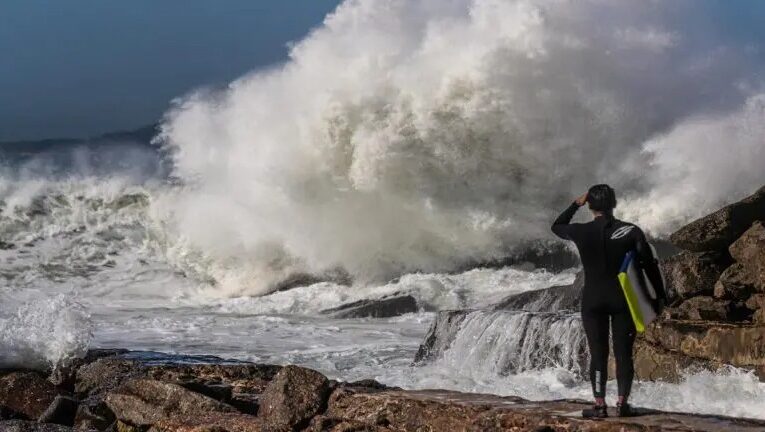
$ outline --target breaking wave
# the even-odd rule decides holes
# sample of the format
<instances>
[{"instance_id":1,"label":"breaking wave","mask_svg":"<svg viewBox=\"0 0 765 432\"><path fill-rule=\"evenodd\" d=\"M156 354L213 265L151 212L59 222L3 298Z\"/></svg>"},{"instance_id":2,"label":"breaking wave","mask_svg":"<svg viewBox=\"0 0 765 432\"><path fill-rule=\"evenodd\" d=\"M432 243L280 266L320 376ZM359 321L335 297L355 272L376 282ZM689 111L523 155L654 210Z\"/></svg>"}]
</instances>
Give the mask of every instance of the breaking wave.
<instances>
[{"instance_id":1,"label":"breaking wave","mask_svg":"<svg viewBox=\"0 0 765 432\"><path fill-rule=\"evenodd\" d=\"M382 281L411 271L444 272L471 262L491 261L511 254L532 242L548 240L548 222L570 199L595 182L613 183L621 197L620 216L633 220L659 236L721 204L743 196L765 183L765 96L762 84L760 46L730 42L714 24L714 3L690 1L638 3L627 1L347 0L305 39L292 46L287 64L245 76L222 91L201 91L179 100L163 122L159 141L172 157L174 175L184 182L183 190L155 202L186 249L202 251L213 264L219 295L263 294L292 272L322 273L341 267L359 282Z\"/></svg>"}]
</instances>

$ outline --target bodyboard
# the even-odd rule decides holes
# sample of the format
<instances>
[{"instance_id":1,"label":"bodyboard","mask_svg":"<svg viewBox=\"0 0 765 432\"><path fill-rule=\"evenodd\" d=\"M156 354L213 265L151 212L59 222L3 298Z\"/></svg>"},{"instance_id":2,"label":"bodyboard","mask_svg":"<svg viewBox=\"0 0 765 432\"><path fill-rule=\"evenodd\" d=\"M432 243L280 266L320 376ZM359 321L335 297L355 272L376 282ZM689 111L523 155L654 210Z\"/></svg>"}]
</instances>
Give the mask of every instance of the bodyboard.
<instances>
[{"instance_id":1,"label":"bodyboard","mask_svg":"<svg viewBox=\"0 0 765 432\"><path fill-rule=\"evenodd\" d=\"M621 286L637 331L643 333L647 325L657 317L657 313L654 309L651 296L647 290L650 285L646 276L638 266L635 252L629 252L625 257L618 278ZM653 291L653 286L649 288ZM652 296L655 297L655 291Z\"/></svg>"}]
</instances>

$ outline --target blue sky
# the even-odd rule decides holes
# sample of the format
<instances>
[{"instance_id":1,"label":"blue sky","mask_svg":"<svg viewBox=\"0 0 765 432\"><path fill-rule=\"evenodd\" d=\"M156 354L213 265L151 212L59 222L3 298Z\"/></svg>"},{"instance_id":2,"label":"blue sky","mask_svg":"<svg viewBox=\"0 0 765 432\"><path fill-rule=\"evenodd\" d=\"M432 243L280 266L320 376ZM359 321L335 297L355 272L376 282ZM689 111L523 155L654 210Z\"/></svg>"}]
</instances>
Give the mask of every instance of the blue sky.
<instances>
[{"instance_id":1,"label":"blue sky","mask_svg":"<svg viewBox=\"0 0 765 432\"><path fill-rule=\"evenodd\" d=\"M287 42L299 40L337 6L339 0L65 0L1 0L0 5L0 141L49 137L84 136L137 127L156 121L167 108L169 100L199 86L223 84L257 67L280 62L287 57Z\"/></svg>"}]
</instances>

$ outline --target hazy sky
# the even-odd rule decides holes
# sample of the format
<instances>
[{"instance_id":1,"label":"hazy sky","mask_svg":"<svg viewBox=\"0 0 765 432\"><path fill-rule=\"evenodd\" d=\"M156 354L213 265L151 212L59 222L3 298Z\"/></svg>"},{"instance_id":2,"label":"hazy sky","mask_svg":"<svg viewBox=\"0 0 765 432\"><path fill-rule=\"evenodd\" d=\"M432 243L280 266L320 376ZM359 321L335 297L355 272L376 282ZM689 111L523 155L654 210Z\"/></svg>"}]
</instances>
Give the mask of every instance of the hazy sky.
<instances>
[{"instance_id":1,"label":"hazy sky","mask_svg":"<svg viewBox=\"0 0 765 432\"><path fill-rule=\"evenodd\" d=\"M3 0L0 4L0 140L35 139L44 137L85 136L110 131L135 128L156 121L168 105L169 100L199 86L223 84L254 68L285 60L287 53L286 43L300 39L341 2L336 0Z\"/></svg>"}]
</instances>

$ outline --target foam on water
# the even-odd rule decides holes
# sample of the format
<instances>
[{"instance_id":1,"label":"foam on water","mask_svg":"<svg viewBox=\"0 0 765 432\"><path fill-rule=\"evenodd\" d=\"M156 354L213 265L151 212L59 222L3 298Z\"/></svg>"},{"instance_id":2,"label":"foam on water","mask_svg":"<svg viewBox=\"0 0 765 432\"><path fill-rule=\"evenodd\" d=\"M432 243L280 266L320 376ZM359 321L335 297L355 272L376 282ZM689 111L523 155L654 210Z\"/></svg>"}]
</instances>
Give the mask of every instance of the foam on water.
<instances>
[{"instance_id":1,"label":"foam on water","mask_svg":"<svg viewBox=\"0 0 765 432\"><path fill-rule=\"evenodd\" d=\"M63 295L48 297L39 296L35 299L29 299L19 305L18 296L11 297L5 292L1 299L4 308L0 312L0 368L10 368L47 369L64 364L70 360L84 355L91 341L91 325L90 316L81 305L68 299ZM7 313L15 309L15 313Z\"/></svg>"}]
</instances>

